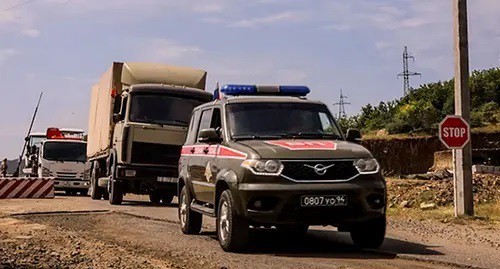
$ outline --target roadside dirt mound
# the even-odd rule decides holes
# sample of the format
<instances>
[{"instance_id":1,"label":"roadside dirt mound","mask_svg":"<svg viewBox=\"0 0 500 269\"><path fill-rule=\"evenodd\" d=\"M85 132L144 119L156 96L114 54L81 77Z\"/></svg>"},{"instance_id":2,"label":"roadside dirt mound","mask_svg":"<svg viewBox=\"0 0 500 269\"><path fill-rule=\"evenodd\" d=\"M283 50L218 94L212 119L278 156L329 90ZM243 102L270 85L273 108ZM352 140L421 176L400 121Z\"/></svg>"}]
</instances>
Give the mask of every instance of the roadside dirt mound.
<instances>
[{"instance_id":1,"label":"roadside dirt mound","mask_svg":"<svg viewBox=\"0 0 500 269\"><path fill-rule=\"evenodd\" d=\"M388 203L389 207L419 207L421 203L433 203L437 206L446 206L453 205L453 178L449 177L441 180L419 180L397 179L390 179L387 181L388 193ZM473 185L474 199L475 203L489 203L500 200L500 176L481 174L475 174L473 180Z\"/></svg>"}]
</instances>

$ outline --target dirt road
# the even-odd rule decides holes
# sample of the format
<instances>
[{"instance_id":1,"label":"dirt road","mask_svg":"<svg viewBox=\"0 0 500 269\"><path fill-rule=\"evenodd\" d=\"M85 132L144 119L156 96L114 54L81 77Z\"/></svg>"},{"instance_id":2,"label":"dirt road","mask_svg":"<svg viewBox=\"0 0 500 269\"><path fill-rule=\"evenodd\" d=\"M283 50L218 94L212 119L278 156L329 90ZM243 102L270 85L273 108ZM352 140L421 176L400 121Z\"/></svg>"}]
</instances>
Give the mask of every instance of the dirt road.
<instances>
[{"instance_id":1,"label":"dirt road","mask_svg":"<svg viewBox=\"0 0 500 269\"><path fill-rule=\"evenodd\" d=\"M43 264L47 268L274 268L448 268L453 267L450 263L483 268L495 268L500 263L499 250L500 237L497 230L486 227L468 227L447 223L391 220L387 238L381 251L359 251L354 249L348 235L329 228L313 227L304 241L283 237L272 231L255 231L252 235L252 247L247 254L234 254L222 252L217 242L213 220L205 219L203 233L196 236L182 235L178 226L176 207L154 206L144 201L128 202L122 206L112 206L106 201L93 201L87 197L58 197L52 200L0 200L0 254L0 263L6 268L31 268ZM411 259L438 261L440 263L419 261ZM139 196L127 199L142 200Z\"/></svg>"}]
</instances>

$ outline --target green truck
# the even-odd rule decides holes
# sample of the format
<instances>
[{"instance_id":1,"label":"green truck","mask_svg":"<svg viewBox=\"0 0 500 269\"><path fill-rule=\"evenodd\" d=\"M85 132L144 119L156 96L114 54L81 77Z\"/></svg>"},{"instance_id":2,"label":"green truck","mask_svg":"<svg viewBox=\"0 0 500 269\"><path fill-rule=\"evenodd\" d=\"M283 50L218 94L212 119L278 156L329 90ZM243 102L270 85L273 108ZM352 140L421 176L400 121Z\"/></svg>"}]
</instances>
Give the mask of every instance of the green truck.
<instances>
[{"instance_id":1,"label":"green truck","mask_svg":"<svg viewBox=\"0 0 500 269\"><path fill-rule=\"evenodd\" d=\"M187 134L187 128L193 108L212 99L212 94L204 91L206 80L206 71L198 69L153 63L127 62L115 62L92 88L90 102L87 148L86 176L90 181L90 191L92 199L109 199L110 204L121 204L126 193L149 195L152 203L170 203L176 194L180 153Z\"/></svg>"}]
</instances>

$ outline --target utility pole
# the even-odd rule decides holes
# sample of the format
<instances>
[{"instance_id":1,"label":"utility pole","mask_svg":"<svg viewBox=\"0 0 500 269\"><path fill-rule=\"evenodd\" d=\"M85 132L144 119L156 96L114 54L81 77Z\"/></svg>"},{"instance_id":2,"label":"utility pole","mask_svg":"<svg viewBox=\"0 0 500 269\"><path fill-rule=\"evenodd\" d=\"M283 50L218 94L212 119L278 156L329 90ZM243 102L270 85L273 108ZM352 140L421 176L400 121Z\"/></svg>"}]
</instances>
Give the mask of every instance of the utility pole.
<instances>
[{"instance_id":1,"label":"utility pole","mask_svg":"<svg viewBox=\"0 0 500 269\"><path fill-rule=\"evenodd\" d=\"M345 111L345 105L349 105L352 103L345 101L347 100L347 96L343 95L343 91L341 88L340 93L340 97L339 101L333 104L334 106L338 105L339 107L338 119L345 118L347 117L347 115Z\"/></svg>"},{"instance_id":2,"label":"utility pole","mask_svg":"<svg viewBox=\"0 0 500 269\"><path fill-rule=\"evenodd\" d=\"M398 73L398 77L403 77L404 81L403 82L403 93L405 96L409 93L410 89L410 77L413 76L421 76L421 73L409 71L409 59L411 59L415 62L415 58L408 53L408 49L406 45L404 48L403 55L403 72L399 74Z\"/></svg>"},{"instance_id":3,"label":"utility pole","mask_svg":"<svg viewBox=\"0 0 500 269\"><path fill-rule=\"evenodd\" d=\"M468 24L467 11L467 0L452 0L453 4L453 18L455 42L455 114L463 117L466 122L470 123L470 105L469 78ZM470 216L474 215L472 185L472 164L471 141L462 149L453 150L454 168L454 194L455 216L459 216L466 215Z\"/></svg>"}]
</instances>

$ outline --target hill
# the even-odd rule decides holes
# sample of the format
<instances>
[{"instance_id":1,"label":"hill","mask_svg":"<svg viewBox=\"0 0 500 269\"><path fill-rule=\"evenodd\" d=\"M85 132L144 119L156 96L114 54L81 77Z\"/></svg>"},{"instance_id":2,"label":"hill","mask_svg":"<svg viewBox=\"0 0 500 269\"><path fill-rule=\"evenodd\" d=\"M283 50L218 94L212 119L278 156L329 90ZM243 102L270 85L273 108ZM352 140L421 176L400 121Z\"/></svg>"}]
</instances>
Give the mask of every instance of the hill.
<instances>
[{"instance_id":1,"label":"hill","mask_svg":"<svg viewBox=\"0 0 500 269\"><path fill-rule=\"evenodd\" d=\"M418 89L412 89L408 95L396 100L385 102L381 102L377 105L369 104L361 108L361 113L352 117L340 120L340 124L344 129L351 128L357 128L368 134L384 129L390 134L418 133L423 134L435 134L438 124L446 115L454 114L454 79L421 85ZM471 104L472 110L471 119L472 127L495 127L500 121L500 67L486 70L478 70L471 73L470 80Z\"/></svg>"}]
</instances>

